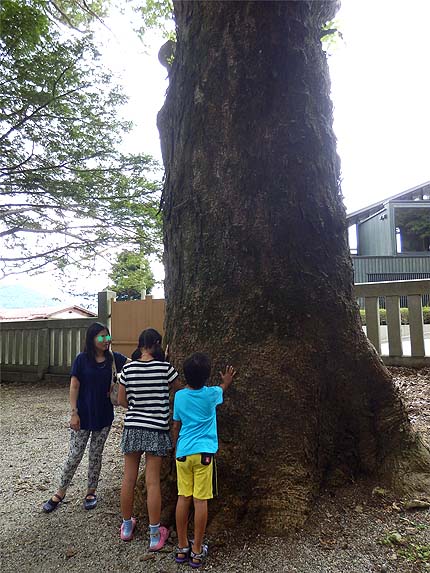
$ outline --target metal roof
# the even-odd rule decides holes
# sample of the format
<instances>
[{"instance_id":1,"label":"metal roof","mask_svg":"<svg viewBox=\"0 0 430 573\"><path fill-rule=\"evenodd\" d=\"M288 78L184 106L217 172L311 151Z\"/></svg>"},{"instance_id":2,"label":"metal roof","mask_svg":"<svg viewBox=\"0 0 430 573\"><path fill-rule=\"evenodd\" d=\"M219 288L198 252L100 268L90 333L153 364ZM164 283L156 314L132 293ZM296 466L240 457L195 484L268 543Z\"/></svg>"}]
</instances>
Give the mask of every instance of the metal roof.
<instances>
[{"instance_id":1,"label":"metal roof","mask_svg":"<svg viewBox=\"0 0 430 573\"><path fill-rule=\"evenodd\" d=\"M383 209L386 204L397 199L404 199L422 189L429 187L430 191L430 181L421 184L402 192L391 196L378 202L349 214L347 214L347 221L349 225L355 224L362 220L371 216L379 210Z\"/></svg>"}]
</instances>

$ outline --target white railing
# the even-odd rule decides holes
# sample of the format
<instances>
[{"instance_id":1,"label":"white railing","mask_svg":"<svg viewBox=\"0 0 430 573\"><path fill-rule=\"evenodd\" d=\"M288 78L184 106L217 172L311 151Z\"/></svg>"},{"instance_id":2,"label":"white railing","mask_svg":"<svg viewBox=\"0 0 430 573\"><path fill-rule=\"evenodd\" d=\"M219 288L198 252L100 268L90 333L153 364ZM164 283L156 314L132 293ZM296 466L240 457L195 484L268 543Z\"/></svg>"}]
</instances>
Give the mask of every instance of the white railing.
<instances>
[{"instance_id":1,"label":"white railing","mask_svg":"<svg viewBox=\"0 0 430 573\"><path fill-rule=\"evenodd\" d=\"M421 366L430 365L430 325L423 325L422 296L430 294L430 279L418 280L369 283L359 283L354 286L354 293L357 298L363 298L366 317L366 334L387 365ZM407 306L409 310L409 326L402 326L400 312L400 297L407 297ZM387 324L385 328L380 324L379 309L379 303L380 297L385 297L386 317Z\"/></svg>"}]
</instances>

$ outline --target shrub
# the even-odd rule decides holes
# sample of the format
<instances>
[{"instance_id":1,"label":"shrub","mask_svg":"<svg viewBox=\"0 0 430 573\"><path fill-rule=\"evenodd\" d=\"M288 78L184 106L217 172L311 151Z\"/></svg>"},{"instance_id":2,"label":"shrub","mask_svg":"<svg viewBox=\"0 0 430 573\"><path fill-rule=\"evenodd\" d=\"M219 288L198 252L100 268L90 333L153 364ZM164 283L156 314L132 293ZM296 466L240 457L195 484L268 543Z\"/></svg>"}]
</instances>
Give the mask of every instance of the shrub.
<instances>
[{"instance_id":1,"label":"shrub","mask_svg":"<svg viewBox=\"0 0 430 573\"><path fill-rule=\"evenodd\" d=\"M401 320L401 324L404 325L409 324L409 312L408 308L400 308ZM423 307L423 318L424 324L430 324L430 307L426 306L428 307ZM379 311L380 320L380 324L385 325L386 323L386 309L381 308ZM362 323L365 327L366 323L365 310L360 308L360 315Z\"/></svg>"}]
</instances>

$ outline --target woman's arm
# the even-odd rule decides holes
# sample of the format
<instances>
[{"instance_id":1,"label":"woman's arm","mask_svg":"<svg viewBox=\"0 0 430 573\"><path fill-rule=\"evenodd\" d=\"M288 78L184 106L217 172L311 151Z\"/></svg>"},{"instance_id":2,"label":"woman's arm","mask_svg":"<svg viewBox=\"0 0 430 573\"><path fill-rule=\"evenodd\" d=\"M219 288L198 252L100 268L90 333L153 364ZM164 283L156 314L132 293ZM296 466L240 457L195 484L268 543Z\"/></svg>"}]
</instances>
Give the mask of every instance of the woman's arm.
<instances>
[{"instance_id":1,"label":"woman's arm","mask_svg":"<svg viewBox=\"0 0 430 573\"><path fill-rule=\"evenodd\" d=\"M118 403L119 405L125 407L123 408L128 408L128 399L127 399L125 386L121 384L119 384L118 397Z\"/></svg>"},{"instance_id":2,"label":"woman's arm","mask_svg":"<svg viewBox=\"0 0 430 573\"><path fill-rule=\"evenodd\" d=\"M78 378L76 376L72 376L71 378L69 394L69 398L71 410L70 428L76 431L80 430L80 419L77 407L77 402L79 394L80 383Z\"/></svg>"}]
</instances>

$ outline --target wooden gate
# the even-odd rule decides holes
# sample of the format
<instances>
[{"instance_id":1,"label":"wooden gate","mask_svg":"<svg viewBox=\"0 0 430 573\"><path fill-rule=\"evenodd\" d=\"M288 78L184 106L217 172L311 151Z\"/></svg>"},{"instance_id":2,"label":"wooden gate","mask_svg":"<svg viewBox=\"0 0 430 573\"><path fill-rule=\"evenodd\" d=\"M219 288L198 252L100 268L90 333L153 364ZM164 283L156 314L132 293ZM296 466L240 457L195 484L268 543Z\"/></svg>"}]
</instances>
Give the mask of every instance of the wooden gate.
<instances>
[{"instance_id":1,"label":"wooden gate","mask_svg":"<svg viewBox=\"0 0 430 573\"><path fill-rule=\"evenodd\" d=\"M129 357L136 348L139 335L145 328L154 328L163 335L164 314L165 312L165 299L153 299L148 295L144 300L128 301L112 301L111 314L111 320L112 346L113 350L120 352Z\"/></svg>"}]
</instances>

